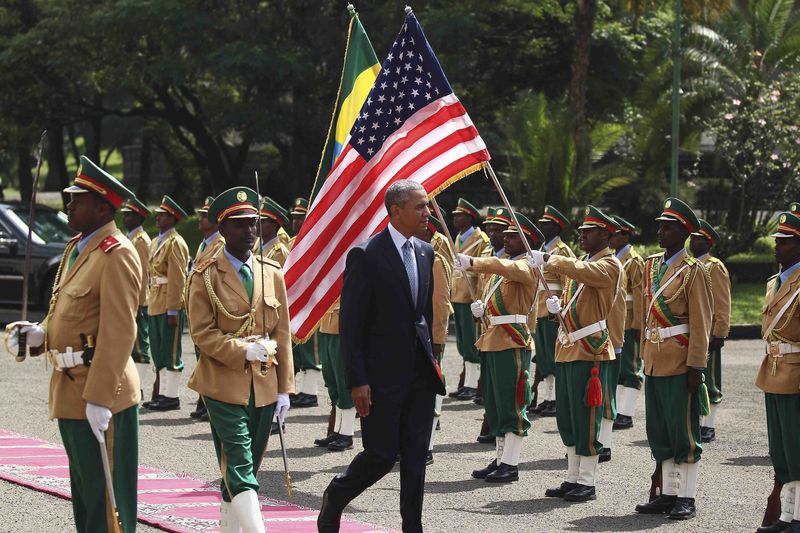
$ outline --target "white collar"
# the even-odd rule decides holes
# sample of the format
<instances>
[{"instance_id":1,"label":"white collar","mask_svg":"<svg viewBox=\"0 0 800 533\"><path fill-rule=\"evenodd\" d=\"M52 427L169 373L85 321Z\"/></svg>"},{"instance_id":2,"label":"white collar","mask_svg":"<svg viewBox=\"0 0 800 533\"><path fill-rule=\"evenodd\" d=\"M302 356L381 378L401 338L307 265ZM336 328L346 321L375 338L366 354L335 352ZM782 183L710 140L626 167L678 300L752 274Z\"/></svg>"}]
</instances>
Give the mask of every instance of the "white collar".
<instances>
[{"instance_id":1,"label":"white collar","mask_svg":"<svg viewBox=\"0 0 800 533\"><path fill-rule=\"evenodd\" d=\"M624 256L632 246L631 244L626 244L625 246L618 251L615 254L618 259Z\"/></svg>"},{"instance_id":2,"label":"white collar","mask_svg":"<svg viewBox=\"0 0 800 533\"><path fill-rule=\"evenodd\" d=\"M406 242L410 242L412 246L412 250L414 245L413 238L407 238L398 231L390 221L388 228L390 235L395 246L402 257L402 248Z\"/></svg>"},{"instance_id":3,"label":"white collar","mask_svg":"<svg viewBox=\"0 0 800 533\"><path fill-rule=\"evenodd\" d=\"M134 235L141 230L143 230L143 226L141 225L139 226L127 233L127 236L129 239Z\"/></svg>"}]
</instances>

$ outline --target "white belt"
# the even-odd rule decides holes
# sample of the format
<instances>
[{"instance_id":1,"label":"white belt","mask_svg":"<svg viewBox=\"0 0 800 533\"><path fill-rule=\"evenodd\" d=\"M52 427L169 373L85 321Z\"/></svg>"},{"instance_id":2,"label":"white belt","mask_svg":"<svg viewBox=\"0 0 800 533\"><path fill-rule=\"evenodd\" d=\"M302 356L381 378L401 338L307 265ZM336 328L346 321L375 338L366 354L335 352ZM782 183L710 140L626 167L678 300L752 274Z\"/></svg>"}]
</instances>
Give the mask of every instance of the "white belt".
<instances>
[{"instance_id":1,"label":"white belt","mask_svg":"<svg viewBox=\"0 0 800 533\"><path fill-rule=\"evenodd\" d=\"M489 322L491 326L494 326L504 324L527 324L528 320L528 316L526 315L515 314L513 315L489 316Z\"/></svg>"},{"instance_id":2,"label":"white belt","mask_svg":"<svg viewBox=\"0 0 800 533\"><path fill-rule=\"evenodd\" d=\"M628 302L633 302L633 296L631 293L627 293L625 297L625 301Z\"/></svg>"},{"instance_id":3,"label":"white belt","mask_svg":"<svg viewBox=\"0 0 800 533\"><path fill-rule=\"evenodd\" d=\"M164 285L168 284L168 277L164 276L158 276L151 278L154 284L157 285Z\"/></svg>"},{"instance_id":4,"label":"white belt","mask_svg":"<svg viewBox=\"0 0 800 533\"><path fill-rule=\"evenodd\" d=\"M67 347L66 352L62 353L55 349L47 351L51 361L55 365L57 370L60 371L84 364L82 356L84 351L73 351L71 347Z\"/></svg>"},{"instance_id":5,"label":"white belt","mask_svg":"<svg viewBox=\"0 0 800 533\"><path fill-rule=\"evenodd\" d=\"M766 347L766 353L773 357L780 357L786 354L800 353L800 344L779 342L767 342Z\"/></svg>"},{"instance_id":6,"label":"white belt","mask_svg":"<svg viewBox=\"0 0 800 533\"><path fill-rule=\"evenodd\" d=\"M663 328L659 327L655 328L649 328L645 330L645 336L651 343L659 343L669 338L679 335L689 333L689 324L679 324L679 325Z\"/></svg>"},{"instance_id":7,"label":"white belt","mask_svg":"<svg viewBox=\"0 0 800 533\"><path fill-rule=\"evenodd\" d=\"M547 282L546 287L551 291L562 291L562 287L560 283ZM546 289L540 285L540 291L544 291Z\"/></svg>"},{"instance_id":8,"label":"white belt","mask_svg":"<svg viewBox=\"0 0 800 533\"><path fill-rule=\"evenodd\" d=\"M590 335L603 331L607 328L606 320L600 320L600 321L579 329L570 333L566 333L562 330L559 331L558 338L562 345L566 346L570 346L576 342Z\"/></svg>"}]
</instances>

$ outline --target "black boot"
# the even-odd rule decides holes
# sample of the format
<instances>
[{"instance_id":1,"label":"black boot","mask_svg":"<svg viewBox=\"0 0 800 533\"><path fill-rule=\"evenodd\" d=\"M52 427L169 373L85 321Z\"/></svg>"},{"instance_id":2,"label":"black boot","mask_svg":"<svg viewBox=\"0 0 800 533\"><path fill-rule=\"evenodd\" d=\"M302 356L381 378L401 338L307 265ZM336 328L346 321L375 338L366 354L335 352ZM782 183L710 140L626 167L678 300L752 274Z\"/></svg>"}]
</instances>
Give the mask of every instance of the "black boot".
<instances>
[{"instance_id":1,"label":"black boot","mask_svg":"<svg viewBox=\"0 0 800 533\"><path fill-rule=\"evenodd\" d=\"M462 386L457 389L457 390L450 393L448 395L449 398L453 398L454 399L462 393L464 388L463 386Z\"/></svg>"},{"instance_id":2,"label":"black boot","mask_svg":"<svg viewBox=\"0 0 800 533\"><path fill-rule=\"evenodd\" d=\"M609 448L603 448L599 454L598 462L601 463L607 462L611 461L611 449Z\"/></svg>"},{"instance_id":3,"label":"black boot","mask_svg":"<svg viewBox=\"0 0 800 533\"><path fill-rule=\"evenodd\" d=\"M461 401L468 401L472 400L476 397L477 389L469 387L463 387L462 392L453 399Z\"/></svg>"},{"instance_id":4,"label":"black boot","mask_svg":"<svg viewBox=\"0 0 800 533\"><path fill-rule=\"evenodd\" d=\"M687 498L679 497L669 514L669 518L675 520L684 520L696 517L695 498Z\"/></svg>"},{"instance_id":5,"label":"black boot","mask_svg":"<svg viewBox=\"0 0 800 533\"><path fill-rule=\"evenodd\" d=\"M491 473L498 469L498 466L496 460L493 460L488 466L482 469L478 470L474 470L471 474L473 478L478 479L484 479Z\"/></svg>"},{"instance_id":6,"label":"black boot","mask_svg":"<svg viewBox=\"0 0 800 533\"><path fill-rule=\"evenodd\" d=\"M545 493L545 497L554 497L563 498L565 495L579 486L577 483L573 483L566 481L559 486L560 487L547 489Z\"/></svg>"},{"instance_id":7,"label":"black boot","mask_svg":"<svg viewBox=\"0 0 800 533\"><path fill-rule=\"evenodd\" d=\"M677 501L677 496L673 495L661 495L652 501L644 504L638 504L635 509L637 513L644 514L667 514L671 512Z\"/></svg>"},{"instance_id":8,"label":"black boot","mask_svg":"<svg viewBox=\"0 0 800 533\"><path fill-rule=\"evenodd\" d=\"M323 493L322 504L317 521L318 533L338 533L340 528L340 524L343 507L336 505L331 502L328 490Z\"/></svg>"},{"instance_id":9,"label":"black boot","mask_svg":"<svg viewBox=\"0 0 800 533\"><path fill-rule=\"evenodd\" d=\"M353 436L338 435L337 439L330 442L326 448L330 451L336 451L338 452L348 450L353 448Z\"/></svg>"},{"instance_id":10,"label":"black boot","mask_svg":"<svg viewBox=\"0 0 800 533\"><path fill-rule=\"evenodd\" d=\"M330 443L339 438L340 435L338 433L334 432L325 437L326 438L315 439L314 442L315 445L321 447L327 447Z\"/></svg>"},{"instance_id":11,"label":"black boot","mask_svg":"<svg viewBox=\"0 0 800 533\"><path fill-rule=\"evenodd\" d=\"M517 466L509 465L501 462L499 466L494 470L486 475L484 479L486 482L497 483L506 483L516 481L519 479Z\"/></svg>"},{"instance_id":12,"label":"black boot","mask_svg":"<svg viewBox=\"0 0 800 533\"><path fill-rule=\"evenodd\" d=\"M142 407L149 409L152 405L162 400L164 396L159 394L154 396L151 400L143 402Z\"/></svg>"},{"instance_id":13,"label":"black boot","mask_svg":"<svg viewBox=\"0 0 800 533\"><path fill-rule=\"evenodd\" d=\"M159 400L150 404L148 409L155 411L165 411L180 410L180 402L179 398L173 398L162 396L163 397Z\"/></svg>"},{"instance_id":14,"label":"black boot","mask_svg":"<svg viewBox=\"0 0 800 533\"><path fill-rule=\"evenodd\" d=\"M613 425L613 430L621 430L628 429L633 427L633 421L632 417L627 415L617 414L617 417Z\"/></svg>"},{"instance_id":15,"label":"black boot","mask_svg":"<svg viewBox=\"0 0 800 533\"><path fill-rule=\"evenodd\" d=\"M556 403L554 399L550 401L546 402L546 406L538 413L542 417L556 417Z\"/></svg>"},{"instance_id":16,"label":"black boot","mask_svg":"<svg viewBox=\"0 0 800 533\"><path fill-rule=\"evenodd\" d=\"M715 440L715 428L707 427L703 427L701 426L700 430L701 438L701 442L705 443L709 443Z\"/></svg>"},{"instance_id":17,"label":"black boot","mask_svg":"<svg viewBox=\"0 0 800 533\"><path fill-rule=\"evenodd\" d=\"M576 484L577 486L564 495L564 500L572 502L583 502L596 499L596 494L595 487L580 484Z\"/></svg>"},{"instance_id":18,"label":"black boot","mask_svg":"<svg viewBox=\"0 0 800 533\"><path fill-rule=\"evenodd\" d=\"M544 400L538 406L531 408L529 405L529 409L528 412L534 414L538 415L548 406L549 402L550 401Z\"/></svg>"},{"instance_id":19,"label":"black boot","mask_svg":"<svg viewBox=\"0 0 800 533\"><path fill-rule=\"evenodd\" d=\"M779 519L774 522L768 526L764 526L757 529L755 533L779 533L785 531L792 525L788 522L784 522Z\"/></svg>"},{"instance_id":20,"label":"black boot","mask_svg":"<svg viewBox=\"0 0 800 533\"><path fill-rule=\"evenodd\" d=\"M790 527L785 530L788 533L800 533L800 520L792 520L791 524L790 522Z\"/></svg>"},{"instance_id":21,"label":"black boot","mask_svg":"<svg viewBox=\"0 0 800 533\"><path fill-rule=\"evenodd\" d=\"M494 445L496 441L496 437L494 435L488 434L486 435L479 435L476 440L478 442L482 444L489 444Z\"/></svg>"},{"instance_id":22,"label":"black boot","mask_svg":"<svg viewBox=\"0 0 800 533\"><path fill-rule=\"evenodd\" d=\"M296 397L290 402L292 407L297 408L303 408L318 407L318 399L316 395L311 395L304 393L300 393L294 396Z\"/></svg>"},{"instance_id":23,"label":"black boot","mask_svg":"<svg viewBox=\"0 0 800 533\"><path fill-rule=\"evenodd\" d=\"M196 406L195 410L190 413L190 417L193 419L200 419L205 412L206 414L206 408L202 397L199 397Z\"/></svg>"}]
</instances>

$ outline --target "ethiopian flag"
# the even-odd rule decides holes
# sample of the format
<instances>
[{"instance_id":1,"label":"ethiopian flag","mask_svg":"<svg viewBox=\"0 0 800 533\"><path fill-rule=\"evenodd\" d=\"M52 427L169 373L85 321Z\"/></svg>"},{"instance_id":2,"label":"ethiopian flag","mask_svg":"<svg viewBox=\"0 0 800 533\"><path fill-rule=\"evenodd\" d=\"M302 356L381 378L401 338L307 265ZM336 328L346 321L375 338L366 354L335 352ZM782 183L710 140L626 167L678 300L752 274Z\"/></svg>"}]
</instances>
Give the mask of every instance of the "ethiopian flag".
<instances>
[{"instance_id":1,"label":"ethiopian flag","mask_svg":"<svg viewBox=\"0 0 800 533\"><path fill-rule=\"evenodd\" d=\"M351 18L349 23L343 70L333 113L322 155L311 193L311 204L346 143L351 129L381 69L378 59L355 10L350 8Z\"/></svg>"}]
</instances>

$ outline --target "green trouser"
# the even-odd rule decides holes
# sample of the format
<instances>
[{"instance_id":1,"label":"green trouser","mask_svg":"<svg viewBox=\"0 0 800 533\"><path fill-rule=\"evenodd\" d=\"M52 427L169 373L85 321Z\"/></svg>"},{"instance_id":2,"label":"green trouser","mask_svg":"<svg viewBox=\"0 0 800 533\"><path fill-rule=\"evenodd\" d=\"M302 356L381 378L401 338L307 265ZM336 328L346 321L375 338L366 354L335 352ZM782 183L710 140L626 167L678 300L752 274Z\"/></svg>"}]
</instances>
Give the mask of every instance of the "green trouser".
<instances>
[{"instance_id":1,"label":"green trouser","mask_svg":"<svg viewBox=\"0 0 800 533\"><path fill-rule=\"evenodd\" d=\"M708 354L707 365L704 371L706 385L707 385L710 402L713 404L720 404L723 398L722 390L721 361L721 349L710 350Z\"/></svg>"},{"instance_id":2,"label":"green trouser","mask_svg":"<svg viewBox=\"0 0 800 533\"><path fill-rule=\"evenodd\" d=\"M319 345L319 352L322 365L323 379L329 395L332 404L338 409L349 409L354 407L350 390L347 386L347 382L344 362L341 352L339 335L333 334L317 333Z\"/></svg>"},{"instance_id":3,"label":"green trouser","mask_svg":"<svg viewBox=\"0 0 800 533\"><path fill-rule=\"evenodd\" d=\"M185 313L182 309L178 315L178 328L169 327L167 321L168 314L165 313L149 317L149 329L152 358L155 365L156 372L165 368L172 371L182 371L183 367L181 344L181 337L185 322Z\"/></svg>"},{"instance_id":4,"label":"green trouser","mask_svg":"<svg viewBox=\"0 0 800 533\"><path fill-rule=\"evenodd\" d=\"M131 355L135 363L149 364L151 360L150 353L149 330L149 316L147 312L147 307L141 307L136 319L137 330L137 334Z\"/></svg>"},{"instance_id":5,"label":"green trouser","mask_svg":"<svg viewBox=\"0 0 800 533\"><path fill-rule=\"evenodd\" d=\"M702 445L700 441L699 418L699 403L698 394L689 392L686 373L681 375L660 377L648 375L645 381L646 420L646 433L654 459L659 462L672 458L677 464L698 462L702 454Z\"/></svg>"},{"instance_id":6,"label":"green trouser","mask_svg":"<svg viewBox=\"0 0 800 533\"><path fill-rule=\"evenodd\" d=\"M597 455L604 445L598 440L604 410L602 405L598 407L588 407L586 401L587 389L595 363L590 361L574 361L556 363L556 394L558 405L556 418L559 432L563 443L568 447L575 446L577 455L584 456L590 456ZM608 363L603 361L599 363L599 376L602 390L607 390L608 370Z\"/></svg>"},{"instance_id":7,"label":"green trouser","mask_svg":"<svg viewBox=\"0 0 800 533\"><path fill-rule=\"evenodd\" d=\"M765 393L769 450L769 454L778 480L783 483L787 483L800 480L800 431L800 394L779 394Z\"/></svg>"},{"instance_id":8,"label":"green trouser","mask_svg":"<svg viewBox=\"0 0 800 533\"><path fill-rule=\"evenodd\" d=\"M510 432L520 436L526 436L531 424L527 416L526 409L531 399L531 390L528 378L529 374L531 355L529 350L519 348L482 353L481 377L484 406L490 435L501 437Z\"/></svg>"},{"instance_id":9,"label":"green trouser","mask_svg":"<svg viewBox=\"0 0 800 533\"><path fill-rule=\"evenodd\" d=\"M640 338L633 334L635 330L628 330L624 331L624 342L621 354L617 355L620 359L620 367L618 384L631 388L641 389L642 383L642 368L643 364L640 354Z\"/></svg>"},{"instance_id":10,"label":"green trouser","mask_svg":"<svg viewBox=\"0 0 800 533\"><path fill-rule=\"evenodd\" d=\"M59 419L58 426L69 461L70 485L75 526L78 533L100 533L113 531L113 513L107 506L106 485L98 442L87 420ZM127 533L135 532L137 516L138 428L138 406L134 405L114 415L105 436L116 502L123 530Z\"/></svg>"},{"instance_id":11,"label":"green trouser","mask_svg":"<svg viewBox=\"0 0 800 533\"><path fill-rule=\"evenodd\" d=\"M465 362L476 363L480 363L480 358L475 344L479 335L480 326L473 317L469 303L453 303L455 326L455 332L457 349Z\"/></svg>"},{"instance_id":12,"label":"green trouser","mask_svg":"<svg viewBox=\"0 0 800 533\"><path fill-rule=\"evenodd\" d=\"M209 416L213 441L222 477L220 487L223 500L229 502L238 494L247 490L258 492L259 487L257 473L264 455L270 433L276 403L260 407L255 407L252 386L247 407L218 401L207 396L203 397Z\"/></svg>"},{"instance_id":13,"label":"green trouser","mask_svg":"<svg viewBox=\"0 0 800 533\"><path fill-rule=\"evenodd\" d=\"M616 393L616 387L619 379L621 364L620 358L621 354L618 353L615 360L606 362L607 375L605 380L601 380L603 385L602 393L603 397L603 418L610 420L615 420L617 416Z\"/></svg>"},{"instance_id":14,"label":"green trouser","mask_svg":"<svg viewBox=\"0 0 800 533\"><path fill-rule=\"evenodd\" d=\"M304 343L297 344L293 344L293 359L295 372L306 370L321 370L319 351L319 333L316 333Z\"/></svg>"},{"instance_id":15,"label":"green trouser","mask_svg":"<svg viewBox=\"0 0 800 533\"><path fill-rule=\"evenodd\" d=\"M545 378L556 373L555 354L555 344L557 339L558 327L557 322L551 320L547 317L542 317L537 319L534 337L534 343L536 355L536 368L542 378Z\"/></svg>"}]
</instances>

